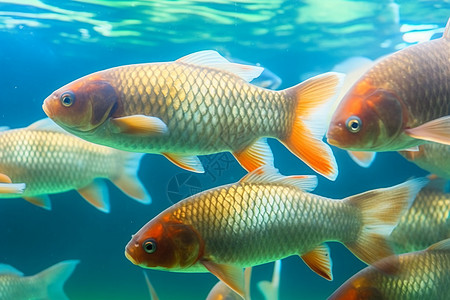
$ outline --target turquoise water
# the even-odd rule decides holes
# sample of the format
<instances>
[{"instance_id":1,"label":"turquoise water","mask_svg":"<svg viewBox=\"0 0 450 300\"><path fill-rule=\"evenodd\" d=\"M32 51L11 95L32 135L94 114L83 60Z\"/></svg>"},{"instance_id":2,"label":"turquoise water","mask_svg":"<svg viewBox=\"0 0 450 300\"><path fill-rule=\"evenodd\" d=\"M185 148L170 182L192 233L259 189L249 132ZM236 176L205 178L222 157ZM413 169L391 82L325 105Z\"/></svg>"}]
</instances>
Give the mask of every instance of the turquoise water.
<instances>
[{"instance_id":1,"label":"turquoise water","mask_svg":"<svg viewBox=\"0 0 450 300\"><path fill-rule=\"evenodd\" d=\"M90 0L68 1L42 1L36 0L0 1L0 126L23 127L46 116L41 108L44 98L61 86L84 75L107 68L132 63L170 61L199 50L213 49L226 56L264 65L283 79L282 88L289 87L312 75L328 71L341 61L353 56L364 56L373 59L426 39L439 37L450 14L450 3L445 1L374 1L315 0L299 1L264 0L234 1L112 1ZM111 213L104 214L91 207L75 191L51 196L53 211L46 211L19 199L2 199L0 206L0 262L12 265L27 275L34 274L53 264L66 259L81 259L80 263L64 288L70 299L149 299L142 270L125 259L124 247L134 233L158 213L180 199L198 191L239 180L245 173L230 154L220 154L201 157L206 174L192 174L178 168L161 156L148 154L142 159L139 176L154 200L150 206L144 206L128 198L109 182ZM380 153L372 167L365 169L358 167L343 150L332 147L339 166L339 176L334 183L319 176L319 184L314 193L333 198L341 198L374 188L390 186L427 173L394 153ZM324 299L364 265L339 243L330 243L334 280L329 282L315 274L297 256L284 259L281 276L280 299ZM149 277L161 299L204 299L217 280L212 274L183 274L148 270ZM314 174L314 172L276 141L270 140L277 168L284 174ZM252 283L253 299L262 299L255 286L257 281L271 279L272 264L254 267Z\"/></svg>"}]
</instances>

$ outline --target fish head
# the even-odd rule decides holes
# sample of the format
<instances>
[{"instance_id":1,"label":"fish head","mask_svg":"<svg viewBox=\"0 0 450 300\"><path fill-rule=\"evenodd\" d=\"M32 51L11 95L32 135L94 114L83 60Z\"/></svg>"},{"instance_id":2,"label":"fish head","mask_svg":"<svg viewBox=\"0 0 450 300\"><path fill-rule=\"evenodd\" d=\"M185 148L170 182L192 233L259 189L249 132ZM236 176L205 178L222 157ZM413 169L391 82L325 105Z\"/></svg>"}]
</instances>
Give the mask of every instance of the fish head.
<instances>
[{"instance_id":1,"label":"fish head","mask_svg":"<svg viewBox=\"0 0 450 300\"><path fill-rule=\"evenodd\" d=\"M44 100L43 107L44 112L56 123L68 131L83 132L88 132L94 130L108 118L117 105L118 100L118 96L113 86L97 72L74 81L62 87L54 92Z\"/></svg>"},{"instance_id":2,"label":"fish head","mask_svg":"<svg viewBox=\"0 0 450 300\"><path fill-rule=\"evenodd\" d=\"M372 84L370 79L363 78L352 87L344 97L334 113L328 129L327 136L328 142L332 145L348 150L363 151L374 151L381 150L389 144L395 141L396 137L402 132L404 116L401 102L394 92L381 88L376 87Z\"/></svg>"},{"instance_id":3,"label":"fish head","mask_svg":"<svg viewBox=\"0 0 450 300\"><path fill-rule=\"evenodd\" d=\"M175 220L167 221L157 218L148 223L132 237L131 241L127 245L125 251L125 255L131 262L144 268L177 270L188 268L196 263L203 252L203 243L197 231L191 226Z\"/></svg>"},{"instance_id":4,"label":"fish head","mask_svg":"<svg viewBox=\"0 0 450 300\"><path fill-rule=\"evenodd\" d=\"M379 289L373 286L368 278L364 277L360 277L356 278L351 278L335 291L327 300L379 300L386 299L382 294Z\"/></svg>"}]
</instances>

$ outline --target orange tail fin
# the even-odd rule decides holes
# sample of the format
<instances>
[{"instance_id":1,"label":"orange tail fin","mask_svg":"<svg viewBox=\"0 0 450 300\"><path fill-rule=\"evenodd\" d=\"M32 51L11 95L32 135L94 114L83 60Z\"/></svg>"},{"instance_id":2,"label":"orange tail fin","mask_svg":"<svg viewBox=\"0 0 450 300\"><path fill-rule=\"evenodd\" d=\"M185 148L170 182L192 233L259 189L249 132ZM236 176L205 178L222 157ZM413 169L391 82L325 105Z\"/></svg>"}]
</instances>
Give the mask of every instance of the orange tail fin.
<instances>
[{"instance_id":1,"label":"orange tail fin","mask_svg":"<svg viewBox=\"0 0 450 300\"><path fill-rule=\"evenodd\" d=\"M292 128L282 142L286 145L289 150L317 172L331 180L335 180L338 174L337 164L331 149L322 139L327 129L329 116L339 88L343 80L343 75L339 73L329 72L309 79L285 91L292 95L297 102L295 114L296 116Z\"/></svg>"}]
</instances>

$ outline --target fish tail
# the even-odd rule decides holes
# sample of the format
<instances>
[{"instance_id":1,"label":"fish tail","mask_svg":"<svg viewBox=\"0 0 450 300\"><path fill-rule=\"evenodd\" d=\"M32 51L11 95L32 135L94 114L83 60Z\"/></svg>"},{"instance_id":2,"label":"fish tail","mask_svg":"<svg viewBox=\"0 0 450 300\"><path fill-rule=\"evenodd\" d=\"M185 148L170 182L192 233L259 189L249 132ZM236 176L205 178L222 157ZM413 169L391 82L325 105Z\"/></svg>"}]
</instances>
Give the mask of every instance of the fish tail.
<instances>
[{"instance_id":1,"label":"fish tail","mask_svg":"<svg viewBox=\"0 0 450 300\"><path fill-rule=\"evenodd\" d=\"M63 261L50 267L36 275L35 276L37 280L38 284L46 289L46 295L45 299L54 300L61 300L68 299L64 292L63 287L68 278L70 277L79 261L80 260L66 260L68 261Z\"/></svg>"},{"instance_id":2,"label":"fish tail","mask_svg":"<svg viewBox=\"0 0 450 300\"><path fill-rule=\"evenodd\" d=\"M362 226L355 240L345 243L346 247L355 254L358 258L367 263L371 264L378 260L393 254L392 250L388 243L387 239L403 214L411 205L420 189L427 184L428 179L424 178L417 178L392 187L373 190L349 197L343 200L347 203L358 208L360 212Z\"/></svg>"},{"instance_id":3,"label":"fish tail","mask_svg":"<svg viewBox=\"0 0 450 300\"><path fill-rule=\"evenodd\" d=\"M331 180L335 180L338 174L338 169L336 161L330 147L322 140L327 129L329 116L336 100L337 92L343 81L343 75L339 73L329 72L309 79L293 87L286 90L286 93L292 95L296 102L295 115L295 119L292 127L282 141L286 145L289 150L314 170Z\"/></svg>"},{"instance_id":4,"label":"fish tail","mask_svg":"<svg viewBox=\"0 0 450 300\"><path fill-rule=\"evenodd\" d=\"M124 169L114 177L109 179L121 190L130 197L139 202L145 204L149 204L153 201L140 180L137 175L139 168L141 159L144 154L138 153L123 153L126 155L126 159L124 161Z\"/></svg>"}]
</instances>

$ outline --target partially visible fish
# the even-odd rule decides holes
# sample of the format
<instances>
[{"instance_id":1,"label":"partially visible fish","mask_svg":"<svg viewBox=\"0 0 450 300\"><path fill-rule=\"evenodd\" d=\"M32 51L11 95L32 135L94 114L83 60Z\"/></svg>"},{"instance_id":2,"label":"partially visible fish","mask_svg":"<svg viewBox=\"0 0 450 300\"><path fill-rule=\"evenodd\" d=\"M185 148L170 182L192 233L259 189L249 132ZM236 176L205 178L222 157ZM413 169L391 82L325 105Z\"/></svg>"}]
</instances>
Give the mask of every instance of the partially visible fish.
<instances>
[{"instance_id":1,"label":"partially visible fish","mask_svg":"<svg viewBox=\"0 0 450 300\"><path fill-rule=\"evenodd\" d=\"M409 253L386 258L362 270L353 276L348 280L331 295L327 300L428 300L449 299L450 291L450 239L446 239L435 244L423 251Z\"/></svg>"},{"instance_id":2,"label":"partially visible fish","mask_svg":"<svg viewBox=\"0 0 450 300\"><path fill-rule=\"evenodd\" d=\"M439 241L450 238L450 193L445 192L446 179L438 178L433 178L418 194L412 205L404 215L400 219L398 224L391 234L389 240L393 246L394 252L397 254L422 250Z\"/></svg>"},{"instance_id":3,"label":"partially visible fish","mask_svg":"<svg viewBox=\"0 0 450 300\"><path fill-rule=\"evenodd\" d=\"M263 167L248 174L237 183L214 188L189 197L166 209L140 229L126 246L125 255L133 263L142 267L162 270L184 272L211 272L243 297L245 293L242 268L258 265L293 255L299 255L311 269L328 280L332 280L331 263L329 250L324 241L339 241L347 246L358 258L367 263L372 263L393 253L386 240L401 215L413 200L418 192L428 182L424 178L412 180L390 188L373 190L338 201L308 193L315 188L318 179L314 176L281 176L273 168ZM269 240L271 246L267 246Z\"/></svg>"},{"instance_id":4,"label":"partially visible fish","mask_svg":"<svg viewBox=\"0 0 450 300\"><path fill-rule=\"evenodd\" d=\"M257 77L250 81L250 83L258 86L264 88L275 90L281 85L282 81L282 79L274 73L260 64L259 63L255 64L239 59L234 58L230 58L227 54L226 57L232 62L245 65L255 65L258 67L262 67L263 69L262 73Z\"/></svg>"},{"instance_id":5,"label":"partially visible fish","mask_svg":"<svg viewBox=\"0 0 450 300\"><path fill-rule=\"evenodd\" d=\"M443 178L450 179L450 146L442 144L436 143L429 143L418 146L418 151L398 151L401 155L421 168L426 170L438 176Z\"/></svg>"},{"instance_id":6,"label":"partially visible fish","mask_svg":"<svg viewBox=\"0 0 450 300\"><path fill-rule=\"evenodd\" d=\"M410 149L430 141L450 145L450 86L448 78L450 77L450 19L441 38L417 44L406 48L387 56L379 61L363 75L351 88L339 105L334 114L327 133L328 143L347 150L364 151L396 151Z\"/></svg>"},{"instance_id":7,"label":"partially visible fish","mask_svg":"<svg viewBox=\"0 0 450 300\"><path fill-rule=\"evenodd\" d=\"M221 152L230 151L246 170L251 171L265 164L273 165L273 155L265 138L271 137L278 139L292 152L318 173L332 180L338 176L337 164L330 147L322 141L327 125L326 119L342 79L342 74L328 73L314 77L293 87L280 91L267 90L248 83L264 70L259 67L231 63L214 51L200 51L171 62L120 66L88 75L62 87L45 99L43 106L45 113L64 129L88 141L128 151L161 154L180 167L195 172L204 172L202 164L197 156Z\"/></svg>"},{"instance_id":8,"label":"partially visible fish","mask_svg":"<svg viewBox=\"0 0 450 300\"><path fill-rule=\"evenodd\" d=\"M63 287L68 278L71 276L76 266L80 262L77 260L67 260L54 265L43 271L33 276L24 276L24 274L11 266L0 264L0 299L5 300L28 300L35 299L58 300L70 299L64 293Z\"/></svg>"},{"instance_id":9,"label":"partially visible fish","mask_svg":"<svg viewBox=\"0 0 450 300\"><path fill-rule=\"evenodd\" d=\"M280 281L281 265L281 260L277 260L274 264L274 269L272 277L272 281L260 281L257 285L259 289L263 295L265 300L278 300L279 298L279 285Z\"/></svg>"},{"instance_id":10,"label":"partially visible fish","mask_svg":"<svg viewBox=\"0 0 450 300\"><path fill-rule=\"evenodd\" d=\"M137 177L137 172L142 154L134 154L87 142L64 131L49 119L42 119L25 128L7 130L0 132L0 198L23 198L31 203L47 209L51 209L51 203L48 194L58 193L76 189L84 199L103 212L109 212L110 208L107 186L100 178L108 178L120 189L129 196L138 201L147 204L151 202L151 198Z\"/></svg>"}]
</instances>

